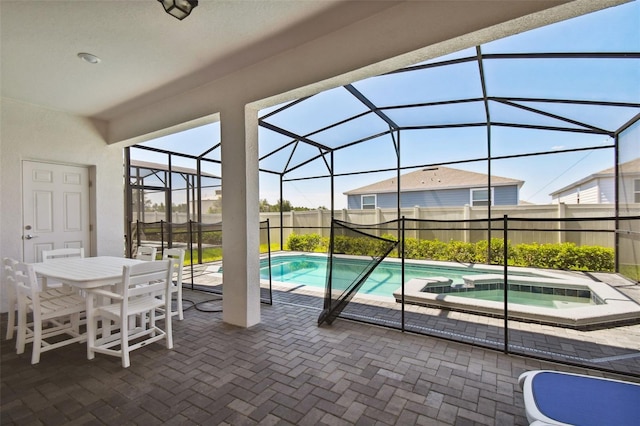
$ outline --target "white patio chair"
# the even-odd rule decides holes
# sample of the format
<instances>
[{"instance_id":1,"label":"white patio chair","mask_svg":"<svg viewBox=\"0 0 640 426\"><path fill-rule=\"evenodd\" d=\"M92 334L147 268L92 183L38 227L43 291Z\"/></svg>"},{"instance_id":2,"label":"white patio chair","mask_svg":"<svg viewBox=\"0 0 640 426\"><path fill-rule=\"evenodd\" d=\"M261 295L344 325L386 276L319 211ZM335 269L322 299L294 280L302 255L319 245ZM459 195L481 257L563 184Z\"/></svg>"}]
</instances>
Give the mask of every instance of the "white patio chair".
<instances>
[{"instance_id":1,"label":"white patio chair","mask_svg":"<svg viewBox=\"0 0 640 426\"><path fill-rule=\"evenodd\" d=\"M86 335L79 333L79 318L81 313L85 311L86 304L84 298L76 294L71 294L52 297L48 297L47 292L41 292L38 285L36 275L32 265L18 262L14 268L13 275L17 292L18 302L18 324L16 350L18 354L24 353L26 343L33 343L31 364L37 364L40 360L40 353L59 348L70 344L85 341ZM29 325L26 318L30 312L33 316L33 322ZM59 335L68 335L66 339L60 339ZM53 337L57 338L49 343L48 340Z\"/></svg>"},{"instance_id":2,"label":"white patio chair","mask_svg":"<svg viewBox=\"0 0 640 426\"><path fill-rule=\"evenodd\" d=\"M61 248L63 249L42 250L42 262L47 263L61 259L72 258L84 258L84 248ZM79 292L62 283L53 281L47 280L45 285L43 285L43 289L49 292L52 297L58 292L58 295L65 295L73 293L79 293Z\"/></svg>"},{"instance_id":3,"label":"white patio chair","mask_svg":"<svg viewBox=\"0 0 640 426\"><path fill-rule=\"evenodd\" d=\"M139 260L151 261L155 261L156 260L157 248L148 246L139 246L137 250L135 258Z\"/></svg>"},{"instance_id":4,"label":"white patio chair","mask_svg":"<svg viewBox=\"0 0 640 426\"><path fill-rule=\"evenodd\" d=\"M87 310L87 344L88 358L93 359L97 353L120 357L124 368L130 365L130 352L157 341L165 340L167 349L173 348L171 314L164 319L165 326L163 331L156 323L156 309L170 310L171 290L171 281L173 273L173 262L168 261L147 262L123 267L122 282L118 286L120 291L116 293L102 289L88 289ZM111 298L111 303L99 306L94 303L101 297ZM144 318L137 323L128 319L133 316ZM98 320L102 321L101 334L98 338Z\"/></svg>"},{"instance_id":5,"label":"white patio chair","mask_svg":"<svg viewBox=\"0 0 640 426\"><path fill-rule=\"evenodd\" d=\"M43 250L42 253L42 261L47 262L58 259L65 258L70 258L77 257L84 258L84 248L61 248L63 249Z\"/></svg>"},{"instance_id":6,"label":"white patio chair","mask_svg":"<svg viewBox=\"0 0 640 426\"><path fill-rule=\"evenodd\" d=\"M17 329L16 318L16 314L18 306L17 289L14 274L15 266L19 263L15 259L5 258L3 260L3 276L6 283L6 296L8 308L7 326L6 333L6 340L12 340ZM71 288L65 287L67 288L51 288L40 292L40 298L41 300L54 298L75 293ZM26 327L31 327L33 323L29 322Z\"/></svg>"},{"instance_id":7,"label":"white patio chair","mask_svg":"<svg viewBox=\"0 0 640 426\"><path fill-rule=\"evenodd\" d=\"M16 311L18 306L16 288L14 274L14 270L15 266L18 262L16 260L8 258L3 258L3 279L5 283L5 292L7 303L8 313L6 335L6 340L12 339L16 328Z\"/></svg>"},{"instance_id":8,"label":"white patio chair","mask_svg":"<svg viewBox=\"0 0 640 426\"><path fill-rule=\"evenodd\" d=\"M172 280L171 289L171 293L176 294L176 310L171 311L172 316L178 315L179 321L184 319L182 299L182 277L184 264L185 250L178 248L173 248L171 249L165 249L163 253L163 260L172 260L173 264L173 269L175 281ZM164 318L164 312L157 317L158 320ZM170 307L172 302L168 302Z\"/></svg>"}]
</instances>

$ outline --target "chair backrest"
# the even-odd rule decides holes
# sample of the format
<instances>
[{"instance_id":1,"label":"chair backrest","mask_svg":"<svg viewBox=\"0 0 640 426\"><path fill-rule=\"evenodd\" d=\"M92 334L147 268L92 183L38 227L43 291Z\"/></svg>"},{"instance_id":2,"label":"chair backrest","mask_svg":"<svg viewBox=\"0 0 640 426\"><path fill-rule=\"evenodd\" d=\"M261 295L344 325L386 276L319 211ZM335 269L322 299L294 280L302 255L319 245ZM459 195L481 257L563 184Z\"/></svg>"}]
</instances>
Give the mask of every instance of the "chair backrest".
<instances>
[{"instance_id":1,"label":"chair backrest","mask_svg":"<svg viewBox=\"0 0 640 426\"><path fill-rule=\"evenodd\" d=\"M173 263L173 271L176 276L176 284L180 286L182 283L182 277L184 264L185 250L178 248L172 248L170 249L165 249L163 252L163 260L171 259Z\"/></svg>"},{"instance_id":2,"label":"chair backrest","mask_svg":"<svg viewBox=\"0 0 640 426\"><path fill-rule=\"evenodd\" d=\"M16 290L18 294L26 297L34 302L34 304L38 302L39 287L35 271L32 265L21 262L17 262L14 266L12 276L14 280Z\"/></svg>"},{"instance_id":3,"label":"chair backrest","mask_svg":"<svg viewBox=\"0 0 640 426\"><path fill-rule=\"evenodd\" d=\"M84 248L61 248L63 249L45 250L42 251L42 261L45 262L63 258L70 258L75 257L84 258Z\"/></svg>"},{"instance_id":4,"label":"chair backrest","mask_svg":"<svg viewBox=\"0 0 640 426\"><path fill-rule=\"evenodd\" d=\"M16 266L18 262L16 260L9 258L4 258L3 261L3 277L5 277L5 279L13 279L13 275L15 267Z\"/></svg>"},{"instance_id":5,"label":"chair backrest","mask_svg":"<svg viewBox=\"0 0 640 426\"><path fill-rule=\"evenodd\" d=\"M141 260L150 261L154 261L156 260L157 248L148 246L139 246L136 253L136 259Z\"/></svg>"},{"instance_id":6,"label":"chair backrest","mask_svg":"<svg viewBox=\"0 0 640 426\"><path fill-rule=\"evenodd\" d=\"M3 269L2 273L3 279L7 284L8 299L11 303L13 298L15 298L15 268L18 263L19 262L15 260L10 258L3 258ZM13 309L13 305L8 308Z\"/></svg>"},{"instance_id":7,"label":"chair backrest","mask_svg":"<svg viewBox=\"0 0 640 426\"><path fill-rule=\"evenodd\" d=\"M123 298L121 306L123 313L123 319L127 314L129 300L136 299L147 296L153 297L162 296L168 296L170 299L170 288L173 271L173 264L171 260L139 263L123 267L121 293Z\"/></svg>"}]
</instances>

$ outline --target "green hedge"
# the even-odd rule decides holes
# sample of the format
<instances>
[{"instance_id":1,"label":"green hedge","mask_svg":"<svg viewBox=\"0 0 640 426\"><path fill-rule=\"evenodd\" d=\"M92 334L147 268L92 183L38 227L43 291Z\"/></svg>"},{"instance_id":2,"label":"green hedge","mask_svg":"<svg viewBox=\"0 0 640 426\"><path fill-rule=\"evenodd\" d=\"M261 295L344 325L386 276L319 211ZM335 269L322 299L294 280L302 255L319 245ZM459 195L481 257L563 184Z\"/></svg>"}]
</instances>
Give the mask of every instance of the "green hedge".
<instances>
[{"instance_id":1,"label":"green hedge","mask_svg":"<svg viewBox=\"0 0 640 426\"><path fill-rule=\"evenodd\" d=\"M321 242L323 238L317 234L310 234L300 235L291 233L288 238L285 247L289 250L293 251L314 252L320 251L322 246Z\"/></svg>"},{"instance_id":2,"label":"green hedge","mask_svg":"<svg viewBox=\"0 0 640 426\"><path fill-rule=\"evenodd\" d=\"M515 247L513 255L509 257L510 264L518 266L530 266L554 269L561 269L585 271L603 271L614 272L614 250L607 248L596 246L577 246L573 243L545 244L535 244L521 244Z\"/></svg>"},{"instance_id":3,"label":"green hedge","mask_svg":"<svg viewBox=\"0 0 640 426\"><path fill-rule=\"evenodd\" d=\"M353 255L361 255L378 254L384 251L385 242L377 239L365 237L359 237L337 236L334 241L334 252L337 253ZM288 237L285 248L292 251L315 252L327 253L329 249L329 238L314 233L305 235L292 234ZM382 238L392 239L393 237L387 235Z\"/></svg>"},{"instance_id":4,"label":"green hedge","mask_svg":"<svg viewBox=\"0 0 640 426\"><path fill-rule=\"evenodd\" d=\"M543 244L524 244L512 245L508 241L508 265L515 266L568 270L614 272L614 249L596 246L577 246L573 243ZM437 240L420 240L408 237L405 241L405 256L409 259L426 259L440 261L453 261L465 263L487 263L488 241L484 240L474 243L455 241L445 242ZM381 241L365 237L358 238L340 236L334 240L334 252L356 255L367 255L371 253L379 253ZM292 233L287 240L286 248L293 251L316 252L328 252L329 239L316 234L297 235ZM490 247L492 264L504 264L504 244L502 239L493 238ZM391 235L383 235L384 238L393 239Z\"/></svg>"}]
</instances>

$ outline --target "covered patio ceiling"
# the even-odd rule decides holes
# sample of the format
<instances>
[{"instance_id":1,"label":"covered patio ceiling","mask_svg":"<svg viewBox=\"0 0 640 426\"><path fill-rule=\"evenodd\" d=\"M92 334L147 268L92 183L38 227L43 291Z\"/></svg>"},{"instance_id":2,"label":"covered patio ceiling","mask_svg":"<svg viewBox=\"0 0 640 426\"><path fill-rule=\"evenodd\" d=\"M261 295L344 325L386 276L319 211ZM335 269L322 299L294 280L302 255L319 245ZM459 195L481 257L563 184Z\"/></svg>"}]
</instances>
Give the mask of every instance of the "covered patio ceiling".
<instances>
[{"instance_id":1,"label":"covered patio ceiling","mask_svg":"<svg viewBox=\"0 0 640 426\"><path fill-rule=\"evenodd\" d=\"M341 0L306 1L245 1L203 0L186 20L179 21L165 13L158 1L77 1L73 0L39 1L2 0L0 4L2 56L1 88L3 97L108 122L158 101L195 88L314 39L320 35L380 12L398 3L394 1L352 2ZM101 63L94 65L88 64L75 57L81 51L99 56Z\"/></svg>"}]
</instances>

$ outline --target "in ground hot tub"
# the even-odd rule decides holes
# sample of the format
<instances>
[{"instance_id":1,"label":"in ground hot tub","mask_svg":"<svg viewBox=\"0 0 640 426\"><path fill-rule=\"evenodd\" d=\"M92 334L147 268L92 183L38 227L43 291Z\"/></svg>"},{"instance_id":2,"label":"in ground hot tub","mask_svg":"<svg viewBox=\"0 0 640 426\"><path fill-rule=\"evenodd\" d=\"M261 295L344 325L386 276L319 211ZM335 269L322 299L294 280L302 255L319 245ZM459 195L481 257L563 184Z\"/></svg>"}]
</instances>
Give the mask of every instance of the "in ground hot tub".
<instances>
[{"instance_id":1,"label":"in ground hot tub","mask_svg":"<svg viewBox=\"0 0 640 426\"><path fill-rule=\"evenodd\" d=\"M508 288L508 318L557 325L580 329L640 321L640 305L607 284L578 278L571 279L539 277L507 276ZM504 278L502 274L465 275L463 284L454 284L445 277L428 277L410 279L405 285L404 302L412 304L502 317L504 313ZM402 302L402 288L393 292L397 302Z\"/></svg>"}]
</instances>

